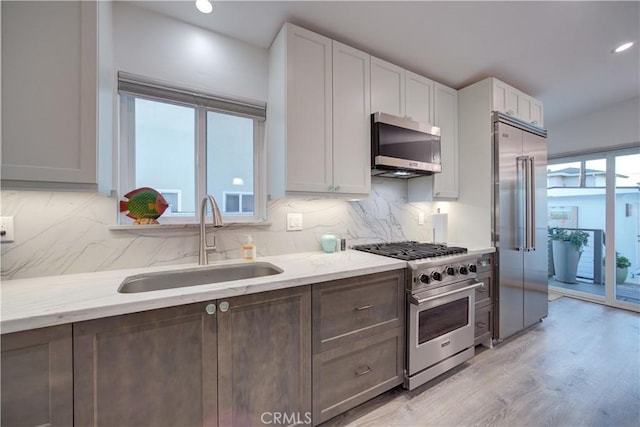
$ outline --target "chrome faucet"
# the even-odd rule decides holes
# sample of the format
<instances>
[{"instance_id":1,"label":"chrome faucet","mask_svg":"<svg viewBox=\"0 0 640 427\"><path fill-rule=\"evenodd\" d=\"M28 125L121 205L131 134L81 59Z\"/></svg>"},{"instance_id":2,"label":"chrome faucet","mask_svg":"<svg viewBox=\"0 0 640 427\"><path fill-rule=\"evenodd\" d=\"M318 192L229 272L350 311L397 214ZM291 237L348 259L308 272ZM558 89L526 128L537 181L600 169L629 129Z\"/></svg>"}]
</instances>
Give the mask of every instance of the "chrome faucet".
<instances>
[{"instance_id":1,"label":"chrome faucet","mask_svg":"<svg viewBox=\"0 0 640 427\"><path fill-rule=\"evenodd\" d=\"M222 217L219 208L213 196L211 195L207 195L202 199L200 209L200 223L199 246L199 265L208 265L208 253L216 251L215 234L213 237L213 246L207 246L205 225L206 213L207 200L210 202L212 211L212 225L217 228L223 226Z\"/></svg>"}]
</instances>

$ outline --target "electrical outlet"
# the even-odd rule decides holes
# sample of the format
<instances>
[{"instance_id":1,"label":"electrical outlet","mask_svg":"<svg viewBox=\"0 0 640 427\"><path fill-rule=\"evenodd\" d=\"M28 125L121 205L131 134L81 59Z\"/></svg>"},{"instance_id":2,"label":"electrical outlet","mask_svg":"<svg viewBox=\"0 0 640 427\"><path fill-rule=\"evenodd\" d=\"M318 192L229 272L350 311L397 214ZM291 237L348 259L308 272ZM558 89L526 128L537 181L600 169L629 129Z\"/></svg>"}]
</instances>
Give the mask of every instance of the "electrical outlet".
<instances>
[{"instance_id":1,"label":"electrical outlet","mask_svg":"<svg viewBox=\"0 0 640 427\"><path fill-rule=\"evenodd\" d=\"M14 242L14 217L0 217L0 242L5 243Z\"/></svg>"},{"instance_id":2,"label":"electrical outlet","mask_svg":"<svg viewBox=\"0 0 640 427\"><path fill-rule=\"evenodd\" d=\"M287 216L287 231L299 231L303 230L302 214L300 213L288 213Z\"/></svg>"},{"instance_id":3,"label":"electrical outlet","mask_svg":"<svg viewBox=\"0 0 640 427\"><path fill-rule=\"evenodd\" d=\"M418 225L424 225L425 221L424 213L423 211L419 211L418 216Z\"/></svg>"}]
</instances>

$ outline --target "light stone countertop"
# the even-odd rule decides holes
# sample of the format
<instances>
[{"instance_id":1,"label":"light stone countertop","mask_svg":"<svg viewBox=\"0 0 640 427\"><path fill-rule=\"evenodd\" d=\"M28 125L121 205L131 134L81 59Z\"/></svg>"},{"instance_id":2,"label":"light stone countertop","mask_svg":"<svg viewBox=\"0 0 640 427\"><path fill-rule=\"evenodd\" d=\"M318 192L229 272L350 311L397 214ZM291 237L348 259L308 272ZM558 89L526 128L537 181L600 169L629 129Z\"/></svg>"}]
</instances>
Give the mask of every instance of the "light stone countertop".
<instances>
[{"instance_id":1,"label":"light stone countertop","mask_svg":"<svg viewBox=\"0 0 640 427\"><path fill-rule=\"evenodd\" d=\"M313 252L264 257L260 257L255 261L271 263L283 270L280 274L243 280L136 293L118 293L117 289L126 277L146 273L200 268L195 264L185 264L170 266L139 268L22 279L1 282L0 321L0 330L2 334L74 322L161 308L286 288L405 268L408 264L404 261L353 250L333 253ZM208 266L229 265L243 263L241 259L211 262ZM494 252L494 248L470 250L470 254Z\"/></svg>"}]
</instances>

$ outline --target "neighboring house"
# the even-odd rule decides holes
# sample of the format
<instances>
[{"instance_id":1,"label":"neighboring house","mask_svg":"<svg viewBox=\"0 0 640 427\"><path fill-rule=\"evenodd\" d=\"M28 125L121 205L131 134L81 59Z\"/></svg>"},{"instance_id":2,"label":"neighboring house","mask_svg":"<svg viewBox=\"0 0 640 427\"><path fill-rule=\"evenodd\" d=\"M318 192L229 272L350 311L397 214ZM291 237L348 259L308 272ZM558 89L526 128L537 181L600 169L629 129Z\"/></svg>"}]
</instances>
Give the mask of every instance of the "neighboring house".
<instances>
[{"instance_id":1,"label":"neighboring house","mask_svg":"<svg viewBox=\"0 0 640 427\"><path fill-rule=\"evenodd\" d=\"M584 168L584 185L580 184L581 179L580 168L574 167L570 167L554 171L548 170L547 173L547 188L568 187L606 187L606 172L600 170ZM628 176L617 174L617 178L628 178Z\"/></svg>"}]
</instances>

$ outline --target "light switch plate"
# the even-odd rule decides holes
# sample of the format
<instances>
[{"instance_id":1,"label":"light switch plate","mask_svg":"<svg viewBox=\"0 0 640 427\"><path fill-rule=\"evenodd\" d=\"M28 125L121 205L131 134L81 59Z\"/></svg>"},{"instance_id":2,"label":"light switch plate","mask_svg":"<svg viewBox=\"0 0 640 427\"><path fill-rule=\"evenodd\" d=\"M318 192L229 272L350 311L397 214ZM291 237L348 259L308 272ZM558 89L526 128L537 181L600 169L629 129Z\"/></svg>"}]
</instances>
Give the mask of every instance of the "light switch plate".
<instances>
[{"instance_id":1,"label":"light switch plate","mask_svg":"<svg viewBox=\"0 0 640 427\"><path fill-rule=\"evenodd\" d=\"M419 211L418 216L418 225L424 225L425 222L424 213L423 211Z\"/></svg>"},{"instance_id":2,"label":"light switch plate","mask_svg":"<svg viewBox=\"0 0 640 427\"><path fill-rule=\"evenodd\" d=\"M14 217L0 217L0 242L5 243L14 242Z\"/></svg>"},{"instance_id":3,"label":"light switch plate","mask_svg":"<svg viewBox=\"0 0 640 427\"><path fill-rule=\"evenodd\" d=\"M299 231L303 230L302 214L300 213L288 213L287 216L287 231Z\"/></svg>"}]
</instances>

